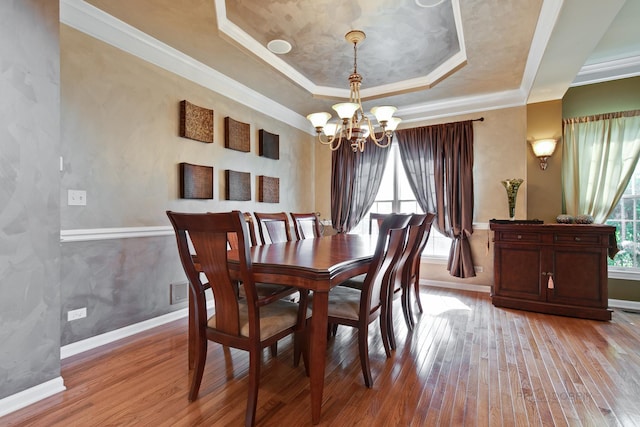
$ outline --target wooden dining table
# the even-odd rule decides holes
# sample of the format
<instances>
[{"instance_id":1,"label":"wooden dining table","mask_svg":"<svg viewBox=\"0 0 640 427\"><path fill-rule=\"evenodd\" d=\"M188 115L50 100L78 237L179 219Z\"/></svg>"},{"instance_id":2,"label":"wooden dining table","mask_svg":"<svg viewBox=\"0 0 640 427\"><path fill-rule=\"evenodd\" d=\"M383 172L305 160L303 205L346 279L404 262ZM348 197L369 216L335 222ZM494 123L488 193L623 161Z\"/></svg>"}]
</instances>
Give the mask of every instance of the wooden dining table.
<instances>
[{"instance_id":1,"label":"wooden dining table","mask_svg":"<svg viewBox=\"0 0 640 427\"><path fill-rule=\"evenodd\" d=\"M309 368L312 423L317 424L320 420L324 384L328 318L328 296L331 289L347 279L367 272L375 250L376 237L368 235L337 234L318 238L256 246L251 248L251 257L256 282L282 284L313 291L312 315L310 329ZM190 313L189 352L190 367L194 352L192 330L192 309ZM229 258L230 270L234 269L234 255L230 252Z\"/></svg>"}]
</instances>

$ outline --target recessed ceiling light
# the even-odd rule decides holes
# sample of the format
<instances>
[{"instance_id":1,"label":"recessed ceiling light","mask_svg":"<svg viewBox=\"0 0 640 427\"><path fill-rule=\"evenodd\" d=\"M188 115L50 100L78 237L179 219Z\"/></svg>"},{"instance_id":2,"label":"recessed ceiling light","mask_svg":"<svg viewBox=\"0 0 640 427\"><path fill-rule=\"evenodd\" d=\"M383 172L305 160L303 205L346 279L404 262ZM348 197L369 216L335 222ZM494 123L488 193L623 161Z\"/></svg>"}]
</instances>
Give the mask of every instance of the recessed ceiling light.
<instances>
[{"instance_id":1,"label":"recessed ceiling light","mask_svg":"<svg viewBox=\"0 0 640 427\"><path fill-rule=\"evenodd\" d=\"M274 39L267 44L267 48L272 52L276 54L285 54L290 52L292 48L291 44L284 40L278 39Z\"/></svg>"},{"instance_id":2,"label":"recessed ceiling light","mask_svg":"<svg viewBox=\"0 0 640 427\"><path fill-rule=\"evenodd\" d=\"M420 7L427 8L438 6L444 2L444 0L415 0L416 5Z\"/></svg>"}]
</instances>

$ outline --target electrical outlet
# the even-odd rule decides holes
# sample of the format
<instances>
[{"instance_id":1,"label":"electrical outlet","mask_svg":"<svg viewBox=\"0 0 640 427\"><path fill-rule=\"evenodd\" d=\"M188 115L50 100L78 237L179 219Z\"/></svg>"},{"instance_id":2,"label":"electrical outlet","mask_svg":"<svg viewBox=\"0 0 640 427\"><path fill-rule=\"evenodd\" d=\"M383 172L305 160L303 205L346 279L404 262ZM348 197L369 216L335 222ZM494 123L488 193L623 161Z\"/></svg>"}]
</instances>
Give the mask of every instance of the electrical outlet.
<instances>
[{"instance_id":1,"label":"electrical outlet","mask_svg":"<svg viewBox=\"0 0 640 427\"><path fill-rule=\"evenodd\" d=\"M482 266L474 266L474 269L476 273L482 273L483 271L484 270Z\"/></svg>"},{"instance_id":2,"label":"electrical outlet","mask_svg":"<svg viewBox=\"0 0 640 427\"><path fill-rule=\"evenodd\" d=\"M68 311L67 316L68 321L71 321L81 319L86 317L87 315L87 309L88 308L84 307L82 308Z\"/></svg>"},{"instance_id":3,"label":"electrical outlet","mask_svg":"<svg viewBox=\"0 0 640 427\"><path fill-rule=\"evenodd\" d=\"M170 305L178 304L187 300L188 296L188 282L183 282L181 283L174 283L170 284Z\"/></svg>"},{"instance_id":4,"label":"electrical outlet","mask_svg":"<svg viewBox=\"0 0 640 427\"><path fill-rule=\"evenodd\" d=\"M68 206L85 206L87 203L87 198L86 191L82 190L74 190L68 189Z\"/></svg>"}]
</instances>

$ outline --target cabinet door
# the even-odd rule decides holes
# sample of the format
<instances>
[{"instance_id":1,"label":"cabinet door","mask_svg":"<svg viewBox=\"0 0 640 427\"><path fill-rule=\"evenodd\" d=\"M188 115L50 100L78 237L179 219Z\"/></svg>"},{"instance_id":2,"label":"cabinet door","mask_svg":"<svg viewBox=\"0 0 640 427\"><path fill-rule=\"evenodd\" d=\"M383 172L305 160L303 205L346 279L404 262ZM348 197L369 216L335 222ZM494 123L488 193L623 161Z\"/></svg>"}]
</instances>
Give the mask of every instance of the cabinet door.
<instances>
[{"instance_id":1,"label":"cabinet door","mask_svg":"<svg viewBox=\"0 0 640 427\"><path fill-rule=\"evenodd\" d=\"M542 251L538 246L496 245L494 254L495 280L494 294L498 296L510 297L531 300L545 300L545 293L541 285L540 276Z\"/></svg>"},{"instance_id":2,"label":"cabinet door","mask_svg":"<svg viewBox=\"0 0 640 427\"><path fill-rule=\"evenodd\" d=\"M600 248L588 249L584 248L556 247L553 252L553 264L550 268L553 273L553 289L548 289L546 282L547 292L547 300L554 303L592 307L599 307L606 308L608 304L606 292L601 285L603 280L607 280L606 254Z\"/></svg>"}]
</instances>

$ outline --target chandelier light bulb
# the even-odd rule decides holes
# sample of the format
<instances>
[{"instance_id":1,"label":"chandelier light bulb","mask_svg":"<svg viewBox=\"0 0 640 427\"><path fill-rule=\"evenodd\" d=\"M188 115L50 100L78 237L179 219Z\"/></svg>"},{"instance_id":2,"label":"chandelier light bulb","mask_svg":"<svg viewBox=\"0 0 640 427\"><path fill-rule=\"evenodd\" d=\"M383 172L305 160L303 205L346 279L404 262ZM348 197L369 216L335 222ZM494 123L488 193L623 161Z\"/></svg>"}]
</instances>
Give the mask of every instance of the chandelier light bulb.
<instances>
[{"instance_id":1,"label":"chandelier light bulb","mask_svg":"<svg viewBox=\"0 0 640 427\"><path fill-rule=\"evenodd\" d=\"M391 117L387 122L386 127L386 131L391 132L395 131L397 127L402 120L402 119L395 117Z\"/></svg>"},{"instance_id":2,"label":"chandelier light bulb","mask_svg":"<svg viewBox=\"0 0 640 427\"><path fill-rule=\"evenodd\" d=\"M317 130L323 128L331 117L331 114L330 114L326 112L321 112L317 113L313 113L308 115L307 118Z\"/></svg>"},{"instance_id":3,"label":"chandelier light bulb","mask_svg":"<svg viewBox=\"0 0 640 427\"><path fill-rule=\"evenodd\" d=\"M328 123L324 125L323 131L325 135L329 137L333 137L337 132L338 128L338 124L336 123Z\"/></svg>"},{"instance_id":4,"label":"chandelier light bulb","mask_svg":"<svg viewBox=\"0 0 640 427\"><path fill-rule=\"evenodd\" d=\"M356 103L347 102L343 103L334 104L332 107L337 113L340 118L344 120L344 119L348 119L352 117L357 110L359 109L359 105Z\"/></svg>"},{"instance_id":5,"label":"chandelier light bulb","mask_svg":"<svg viewBox=\"0 0 640 427\"><path fill-rule=\"evenodd\" d=\"M371 108L371 112L376 118L379 123L384 123L389 121L397 110L397 108L392 106L378 106Z\"/></svg>"}]
</instances>

